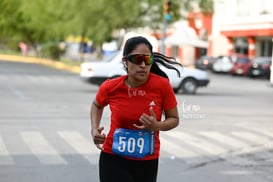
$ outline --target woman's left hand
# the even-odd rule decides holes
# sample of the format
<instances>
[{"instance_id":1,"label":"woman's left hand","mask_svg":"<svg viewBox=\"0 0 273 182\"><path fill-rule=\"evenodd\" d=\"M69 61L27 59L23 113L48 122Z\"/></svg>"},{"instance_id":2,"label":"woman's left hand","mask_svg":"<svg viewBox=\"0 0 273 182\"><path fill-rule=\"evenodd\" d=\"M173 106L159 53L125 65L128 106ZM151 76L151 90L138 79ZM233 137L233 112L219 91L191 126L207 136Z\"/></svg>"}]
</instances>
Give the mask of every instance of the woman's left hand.
<instances>
[{"instance_id":1,"label":"woman's left hand","mask_svg":"<svg viewBox=\"0 0 273 182\"><path fill-rule=\"evenodd\" d=\"M140 116L139 121L143 124L141 125L133 124L134 126L135 127L139 129L144 129L153 130L153 131L157 130L157 126L159 123L156 118L156 115L153 110L153 107L150 107L150 115L148 115L144 113Z\"/></svg>"}]
</instances>

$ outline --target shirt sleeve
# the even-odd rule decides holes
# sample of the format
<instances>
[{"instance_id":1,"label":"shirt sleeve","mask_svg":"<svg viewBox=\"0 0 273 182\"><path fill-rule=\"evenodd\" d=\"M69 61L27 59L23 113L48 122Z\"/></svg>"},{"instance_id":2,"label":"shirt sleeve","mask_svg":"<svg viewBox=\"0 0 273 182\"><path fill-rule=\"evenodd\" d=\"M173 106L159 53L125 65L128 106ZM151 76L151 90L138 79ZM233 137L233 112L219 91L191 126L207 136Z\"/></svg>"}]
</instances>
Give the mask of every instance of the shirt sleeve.
<instances>
[{"instance_id":1,"label":"shirt sleeve","mask_svg":"<svg viewBox=\"0 0 273 182\"><path fill-rule=\"evenodd\" d=\"M167 79L164 87L162 87L163 89L163 109L165 110L169 110L177 106L177 102L175 94L171 85Z\"/></svg>"},{"instance_id":2,"label":"shirt sleeve","mask_svg":"<svg viewBox=\"0 0 273 182\"><path fill-rule=\"evenodd\" d=\"M105 106L108 105L109 102L108 101L107 86L107 81L106 81L104 82L100 85L100 86L98 91L96 95L96 100L101 106Z\"/></svg>"}]
</instances>

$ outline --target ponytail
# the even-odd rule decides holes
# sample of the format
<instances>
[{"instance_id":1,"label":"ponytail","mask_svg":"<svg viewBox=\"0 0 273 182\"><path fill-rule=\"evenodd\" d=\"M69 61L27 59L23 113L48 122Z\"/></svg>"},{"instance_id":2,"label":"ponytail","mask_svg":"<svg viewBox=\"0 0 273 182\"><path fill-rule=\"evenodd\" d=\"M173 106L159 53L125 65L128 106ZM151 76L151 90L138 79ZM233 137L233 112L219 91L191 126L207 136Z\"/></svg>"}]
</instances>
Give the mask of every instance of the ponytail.
<instances>
[{"instance_id":1,"label":"ponytail","mask_svg":"<svg viewBox=\"0 0 273 182\"><path fill-rule=\"evenodd\" d=\"M181 76L180 71L173 65L183 66L179 63L178 63L174 57L169 57L157 52L153 52L154 60L154 62L151 67L151 72L163 77L168 78L167 74L163 71L160 68L158 64L160 64L165 67L169 69L172 69L176 71L178 76L180 77Z\"/></svg>"}]
</instances>

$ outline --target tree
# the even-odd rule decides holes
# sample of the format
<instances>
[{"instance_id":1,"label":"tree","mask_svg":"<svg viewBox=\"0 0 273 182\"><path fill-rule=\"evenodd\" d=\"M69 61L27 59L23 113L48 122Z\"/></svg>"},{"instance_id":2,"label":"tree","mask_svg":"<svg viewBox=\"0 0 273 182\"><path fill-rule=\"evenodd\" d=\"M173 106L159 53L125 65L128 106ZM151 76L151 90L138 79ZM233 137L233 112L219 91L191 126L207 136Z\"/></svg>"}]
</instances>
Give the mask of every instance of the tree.
<instances>
[{"instance_id":1,"label":"tree","mask_svg":"<svg viewBox=\"0 0 273 182\"><path fill-rule=\"evenodd\" d=\"M20 40L32 46L37 50L37 46L49 41L50 40L59 40L63 38L67 31L63 25L63 21L64 22L70 18L70 17L66 15L63 9L64 8L69 5L66 0L53 1L55 0L48 0L45 5L45 1L41 0L23 0L25 1L17 0L2 0L0 4L1 12L0 26L3 27L0 32L0 36L2 39L8 39L9 42L13 42L16 46ZM53 47L57 47L56 46L52 44Z\"/></svg>"},{"instance_id":2,"label":"tree","mask_svg":"<svg viewBox=\"0 0 273 182\"><path fill-rule=\"evenodd\" d=\"M112 38L111 37L114 30L127 29L143 26L152 26L156 27L161 20L159 17L162 17L162 8L156 8L162 6L162 4L156 0L131 1L118 0L112 1L105 0L95 1L91 3L89 0L75 0L75 9L80 10L76 16L75 16L72 24L76 25L74 31L75 34L79 34L83 37L87 36L90 37L93 42L97 47L101 47L102 43Z\"/></svg>"},{"instance_id":3,"label":"tree","mask_svg":"<svg viewBox=\"0 0 273 182\"><path fill-rule=\"evenodd\" d=\"M21 1L19 0L1 0L0 3L0 10L1 8L0 15L0 44L2 41L2 43L7 45L14 40L20 39L20 35L19 37L16 33L17 31L17 27L19 20L20 22L20 14L18 10L19 10L21 3ZM9 45L13 47L14 49L15 47L11 44Z\"/></svg>"},{"instance_id":4,"label":"tree","mask_svg":"<svg viewBox=\"0 0 273 182\"><path fill-rule=\"evenodd\" d=\"M155 30L159 29L162 25L163 15L163 8L164 0L159 1L157 0L128 1L120 0L111 1L107 0L92 1L92 0L46 0L0 0L0 42L13 42L16 46L19 41L23 41L37 48L38 45L49 45L49 41L55 46L60 41L72 34L87 37L92 40L97 47L101 47L102 43L106 41L111 40L113 32L122 29L126 30L137 27L149 27ZM211 0L194 0L190 1L184 0L172 0L172 18L170 23L175 21L181 18L180 7L185 7L185 9L190 9L191 2L199 2L200 7L208 10L212 7Z\"/></svg>"},{"instance_id":5,"label":"tree","mask_svg":"<svg viewBox=\"0 0 273 182\"><path fill-rule=\"evenodd\" d=\"M214 11L214 5L213 0L199 0L199 6L202 11L206 13L213 13Z\"/></svg>"},{"instance_id":6,"label":"tree","mask_svg":"<svg viewBox=\"0 0 273 182\"><path fill-rule=\"evenodd\" d=\"M24 0L19 10L21 14L21 19L23 19L19 22L18 28L24 39L35 48L37 49L37 46L43 43L47 43L45 47L42 47L42 51L45 50L49 52L51 58L58 59L60 55L60 51L58 45L59 41L63 40L68 31L64 22L69 21L70 15L65 13L65 9L70 6L65 0L61 0L57 1L53 0L48 0L45 5L45 0L34 0L36 1L28 0ZM49 39L52 42L48 43Z\"/></svg>"},{"instance_id":7,"label":"tree","mask_svg":"<svg viewBox=\"0 0 273 182\"><path fill-rule=\"evenodd\" d=\"M192 1L186 0L182 0L180 1L180 5L182 12L182 16L185 16L187 13L195 10L198 9L202 12L207 13L213 13L214 9L214 5L213 0L190 0Z\"/></svg>"}]
</instances>

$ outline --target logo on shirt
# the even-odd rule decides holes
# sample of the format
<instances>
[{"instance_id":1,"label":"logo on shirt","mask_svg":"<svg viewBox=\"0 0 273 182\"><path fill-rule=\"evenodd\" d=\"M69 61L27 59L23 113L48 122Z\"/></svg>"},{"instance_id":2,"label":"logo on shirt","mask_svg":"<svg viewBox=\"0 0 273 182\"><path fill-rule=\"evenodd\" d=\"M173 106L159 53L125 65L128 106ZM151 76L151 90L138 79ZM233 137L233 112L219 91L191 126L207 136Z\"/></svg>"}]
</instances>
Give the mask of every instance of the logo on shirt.
<instances>
[{"instance_id":1,"label":"logo on shirt","mask_svg":"<svg viewBox=\"0 0 273 182\"><path fill-rule=\"evenodd\" d=\"M156 105L154 101L151 101L149 105L151 107L155 106Z\"/></svg>"},{"instance_id":2,"label":"logo on shirt","mask_svg":"<svg viewBox=\"0 0 273 182\"><path fill-rule=\"evenodd\" d=\"M146 91L144 90L133 89L129 88L128 91L129 98L130 97L139 96L143 96L141 97L146 96Z\"/></svg>"}]
</instances>

